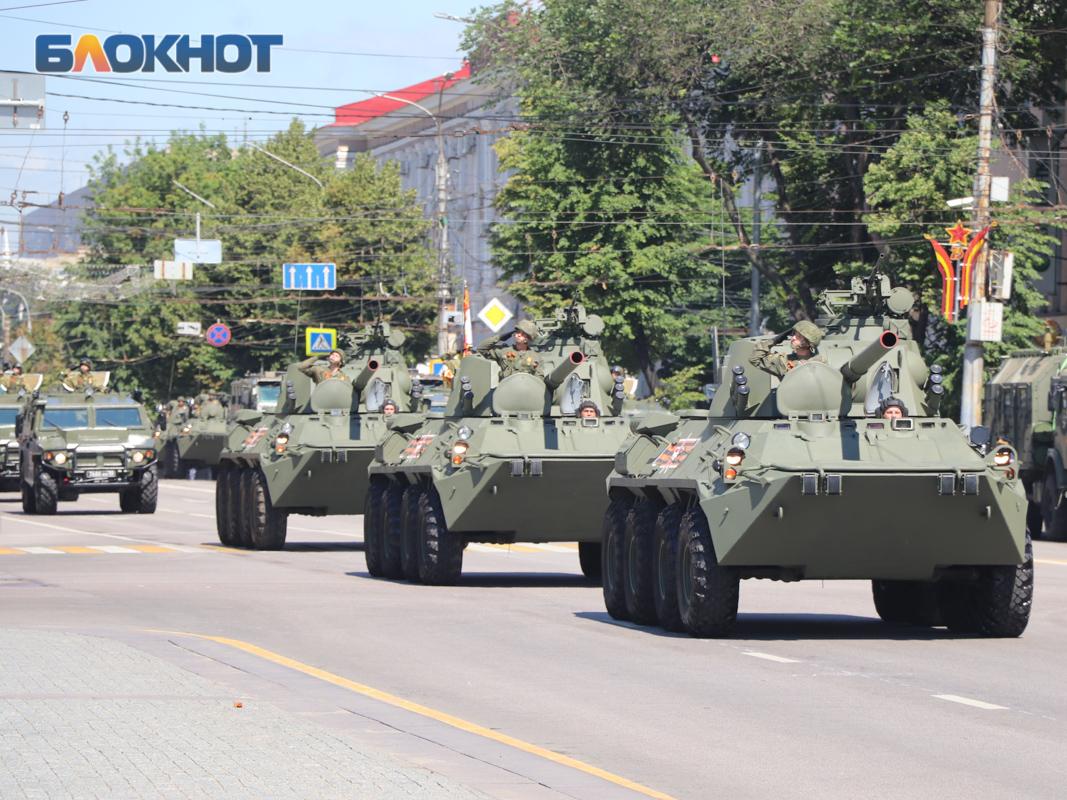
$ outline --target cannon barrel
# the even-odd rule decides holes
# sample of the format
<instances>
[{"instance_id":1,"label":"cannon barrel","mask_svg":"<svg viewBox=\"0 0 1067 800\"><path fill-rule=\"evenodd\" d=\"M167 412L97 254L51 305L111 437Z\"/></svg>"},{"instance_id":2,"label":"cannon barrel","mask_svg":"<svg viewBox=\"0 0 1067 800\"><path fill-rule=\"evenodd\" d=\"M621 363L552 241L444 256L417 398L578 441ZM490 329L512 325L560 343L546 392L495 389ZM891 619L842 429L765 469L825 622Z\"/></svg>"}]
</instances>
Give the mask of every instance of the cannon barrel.
<instances>
[{"instance_id":1,"label":"cannon barrel","mask_svg":"<svg viewBox=\"0 0 1067 800\"><path fill-rule=\"evenodd\" d=\"M374 374L379 369L380 364L377 360L372 358L367 363L363 369L356 377L353 382L353 387L356 392L361 392L366 386Z\"/></svg>"},{"instance_id":2,"label":"cannon barrel","mask_svg":"<svg viewBox=\"0 0 1067 800\"><path fill-rule=\"evenodd\" d=\"M895 346L899 340L897 334L892 331L884 330L878 339L872 342L841 367L841 372L850 384L858 382L871 366L889 350Z\"/></svg>"},{"instance_id":3,"label":"cannon barrel","mask_svg":"<svg viewBox=\"0 0 1067 800\"><path fill-rule=\"evenodd\" d=\"M560 386L564 381L585 359L585 355L579 351L572 351L567 359L557 366L545 379L549 387L554 390Z\"/></svg>"}]
</instances>

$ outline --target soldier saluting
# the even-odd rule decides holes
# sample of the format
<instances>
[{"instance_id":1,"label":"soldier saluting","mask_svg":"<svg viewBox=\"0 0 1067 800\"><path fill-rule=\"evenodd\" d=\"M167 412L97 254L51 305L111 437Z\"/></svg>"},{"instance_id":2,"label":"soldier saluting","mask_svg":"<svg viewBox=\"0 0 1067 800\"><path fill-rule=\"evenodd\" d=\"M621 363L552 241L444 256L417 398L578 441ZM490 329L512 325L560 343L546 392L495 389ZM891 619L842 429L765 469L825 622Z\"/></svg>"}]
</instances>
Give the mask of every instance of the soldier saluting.
<instances>
[{"instance_id":1,"label":"soldier saluting","mask_svg":"<svg viewBox=\"0 0 1067 800\"><path fill-rule=\"evenodd\" d=\"M771 339L758 342L750 359L750 363L764 371L781 378L796 367L810 361L826 363L825 358L817 353L817 347L824 335L822 330L815 324L807 320L801 320L788 330ZM772 353L771 348L785 340L790 337L793 352L789 354Z\"/></svg>"},{"instance_id":2,"label":"soldier saluting","mask_svg":"<svg viewBox=\"0 0 1067 800\"><path fill-rule=\"evenodd\" d=\"M479 354L497 361L500 366L500 377L505 377L520 372L543 376L541 358L536 352L530 349L530 342L541 334L536 323L531 320L521 320L510 334L503 336L494 336L482 342L476 350ZM506 347L503 343L509 336L512 340L512 344Z\"/></svg>"},{"instance_id":3,"label":"soldier saluting","mask_svg":"<svg viewBox=\"0 0 1067 800\"><path fill-rule=\"evenodd\" d=\"M299 364L298 369L304 374L312 378L315 384L331 379L347 381L351 380L342 370L344 359L344 353L340 350L334 349L328 354L326 366L316 364L319 356L312 356Z\"/></svg>"}]
</instances>

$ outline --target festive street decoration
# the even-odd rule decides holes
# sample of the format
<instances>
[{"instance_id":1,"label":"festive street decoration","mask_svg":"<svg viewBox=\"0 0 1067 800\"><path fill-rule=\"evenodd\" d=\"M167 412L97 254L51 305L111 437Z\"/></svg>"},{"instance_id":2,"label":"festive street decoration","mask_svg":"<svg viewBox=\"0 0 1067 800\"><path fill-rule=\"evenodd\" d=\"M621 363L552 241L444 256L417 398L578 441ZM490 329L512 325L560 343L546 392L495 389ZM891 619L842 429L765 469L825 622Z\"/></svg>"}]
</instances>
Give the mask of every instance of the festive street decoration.
<instances>
[{"instance_id":1,"label":"festive street decoration","mask_svg":"<svg viewBox=\"0 0 1067 800\"><path fill-rule=\"evenodd\" d=\"M940 242L930 235L924 237L929 241L934 251L935 261L942 279L942 291L941 312L947 322L955 322L961 310L970 303L972 273L975 260L991 229L996 223L992 222L971 238L972 230L957 222L953 227L944 229L949 237L948 242Z\"/></svg>"}]
</instances>

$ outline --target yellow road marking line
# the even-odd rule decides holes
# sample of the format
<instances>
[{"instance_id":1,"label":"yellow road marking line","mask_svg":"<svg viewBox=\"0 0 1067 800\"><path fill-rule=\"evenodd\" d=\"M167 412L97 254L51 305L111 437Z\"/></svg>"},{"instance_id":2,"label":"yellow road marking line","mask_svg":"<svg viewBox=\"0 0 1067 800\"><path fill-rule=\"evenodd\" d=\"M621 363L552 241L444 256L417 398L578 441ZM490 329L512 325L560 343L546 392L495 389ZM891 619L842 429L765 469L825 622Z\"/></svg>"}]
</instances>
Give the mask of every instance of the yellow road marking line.
<instances>
[{"instance_id":1,"label":"yellow road marking line","mask_svg":"<svg viewBox=\"0 0 1067 800\"><path fill-rule=\"evenodd\" d=\"M58 546L55 548L69 554L94 554L98 555L103 554L100 550L84 546Z\"/></svg>"},{"instance_id":2,"label":"yellow road marking line","mask_svg":"<svg viewBox=\"0 0 1067 800\"><path fill-rule=\"evenodd\" d=\"M477 551L484 552L497 552L502 551L524 553L545 553L546 551L542 549L526 545L516 544L473 543L471 546L475 547Z\"/></svg>"},{"instance_id":3,"label":"yellow road marking line","mask_svg":"<svg viewBox=\"0 0 1067 800\"><path fill-rule=\"evenodd\" d=\"M367 697L442 723L449 726L505 745L563 766L569 767L656 800L675 800L671 796L587 763L435 709L422 705L295 660L253 644L232 638L171 631L153 631L203 639L234 648L260 658Z\"/></svg>"},{"instance_id":4,"label":"yellow road marking line","mask_svg":"<svg viewBox=\"0 0 1067 800\"><path fill-rule=\"evenodd\" d=\"M1035 559L1035 563L1045 564L1062 565L1067 566L1067 560L1045 559Z\"/></svg>"},{"instance_id":5,"label":"yellow road marking line","mask_svg":"<svg viewBox=\"0 0 1067 800\"><path fill-rule=\"evenodd\" d=\"M131 545L131 549L144 553L173 553L177 552L173 548L155 545Z\"/></svg>"},{"instance_id":6,"label":"yellow road marking line","mask_svg":"<svg viewBox=\"0 0 1067 800\"><path fill-rule=\"evenodd\" d=\"M219 544L204 543L197 546L201 548L209 550L241 555L250 555L256 552L255 550L239 548L233 548Z\"/></svg>"},{"instance_id":7,"label":"yellow road marking line","mask_svg":"<svg viewBox=\"0 0 1067 800\"><path fill-rule=\"evenodd\" d=\"M0 555L24 555L27 554L20 550L9 548L0 548Z\"/></svg>"}]
</instances>

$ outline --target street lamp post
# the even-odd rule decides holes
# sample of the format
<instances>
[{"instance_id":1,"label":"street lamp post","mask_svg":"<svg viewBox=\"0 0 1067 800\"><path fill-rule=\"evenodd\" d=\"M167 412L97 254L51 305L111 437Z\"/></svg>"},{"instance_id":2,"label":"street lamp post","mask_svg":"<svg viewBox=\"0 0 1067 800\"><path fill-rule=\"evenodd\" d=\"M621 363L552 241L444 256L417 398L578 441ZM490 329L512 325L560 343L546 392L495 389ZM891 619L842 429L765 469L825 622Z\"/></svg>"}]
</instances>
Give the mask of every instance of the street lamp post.
<instances>
[{"instance_id":1,"label":"street lamp post","mask_svg":"<svg viewBox=\"0 0 1067 800\"><path fill-rule=\"evenodd\" d=\"M19 304L15 310L16 321L25 313L28 332L32 333L32 317L29 304L25 296L18 291L2 287L0 291L0 326L2 330L3 347L5 354L10 344L10 317L7 310L9 299L12 295L18 298Z\"/></svg>"}]
</instances>

